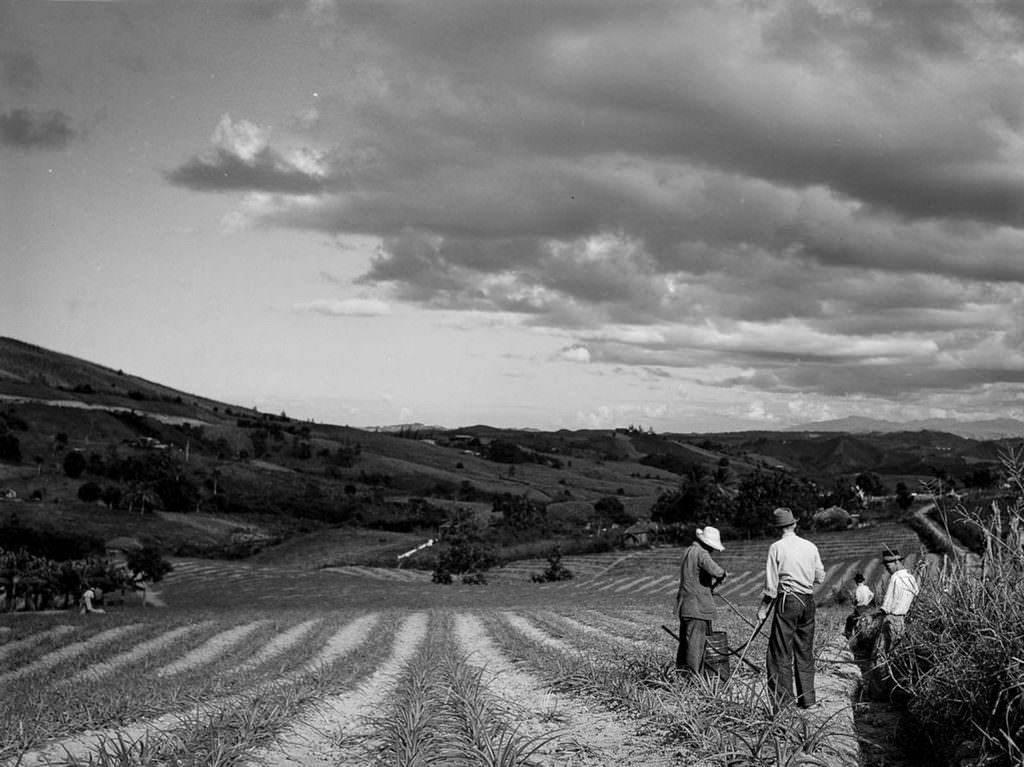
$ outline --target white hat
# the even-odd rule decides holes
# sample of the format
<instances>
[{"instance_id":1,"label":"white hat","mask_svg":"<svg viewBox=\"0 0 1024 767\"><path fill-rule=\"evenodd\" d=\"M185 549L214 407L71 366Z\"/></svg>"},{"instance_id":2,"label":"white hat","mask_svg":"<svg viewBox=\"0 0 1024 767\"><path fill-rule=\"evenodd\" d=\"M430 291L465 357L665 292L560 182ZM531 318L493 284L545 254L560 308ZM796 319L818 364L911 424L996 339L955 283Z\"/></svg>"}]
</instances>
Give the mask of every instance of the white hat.
<instances>
[{"instance_id":1,"label":"white hat","mask_svg":"<svg viewBox=\"0 0 1024 767\"><path fill-rule=\"evenodd\" d=\"M718 529L712 526L696 529L696 538L708 546L718 551L723 551L724 547L721 542L720 533Z\"/></svg>"}]
</instances>

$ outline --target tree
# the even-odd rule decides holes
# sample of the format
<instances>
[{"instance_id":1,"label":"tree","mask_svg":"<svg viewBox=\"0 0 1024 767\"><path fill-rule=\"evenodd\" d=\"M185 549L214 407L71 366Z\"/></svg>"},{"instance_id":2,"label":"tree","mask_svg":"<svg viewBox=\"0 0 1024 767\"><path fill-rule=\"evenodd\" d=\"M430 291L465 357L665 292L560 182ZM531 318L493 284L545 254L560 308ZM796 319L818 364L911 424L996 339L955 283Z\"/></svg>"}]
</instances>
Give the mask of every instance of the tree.
<instances>
[{"instance_id":1,"label":"tree","mask_svg":"<svg viewBox=\"0 0 1024 767\"><path fill-rule=\"evenodd\" d=\"M17 463L21 462L22 458L20 442L14 434L7 432L0 435L0 460Z\"/></svg>"},{"instance_id":2,"label":"tree","mask_svg":"<svg viewBox=\"0 0 1024 767\"><path fill-rule=\"evenodd\" d=\"M440 552L432 579L434 583L451 584L454 576L461 576L464 582L485 583L483 573L497 563L497 557L493 549L484 542L471 512L460 509L449 522L443 546Z\"/></svg>"},{"instance_id":3,"label":"tree","mask_svg":"<svg viewBox=\"0 0 1024 767\"><path fill-rule=\"evenodd\" d=\"M497 513L501 513L503 518L503 524L508 530L521 531L540 528L546 520L546 508L538 503L529 499L526 495L514 495L509 492L495 498L492 503L492 510Z\"/></svg>"},{"instance_id":4,"label":"tree","mask_svg":"<svg viewBox=\"0 0 1024 767\"><path fill-rule=\"evenodd\" d=\"M65 473L69 478L76 479L80 477L84 471L87 465L87 460L80 450L73 450L67 453L63 461L63 469Z\"/></svg>"},{"instance_id":5,"label":"tree","mask_svg":"<svg viewBox=\"0 0 1024 767\"><path fill-rule=\"evenodd\" d=\"M713 475L702 466L692 465L677 490L660 495L652 507L651 514L652 521L668 524L685 525L697 525L730 517L733 512L731 499L715 481Z\"/></svg>"},{"instance_id":6,"label":"tree","mask_svg":"<svg viewBox=\"0 0 1024 767\"><path fill-rule=\"evenodd\" d=\"M737 528L755 536L768 534L774 531L772 523L772 510L778 507L789 507L800 522L808 523L817 507L817 494L815 486L806 480L783 472L759 471L745 477L740 484L735 502L735 510L732 522Z\"/></svg>"},{"instance_id":7,"label":"tree","mask_svg":"<svg viewBox=\"0 0 1024 767\"><path fill-rule=\"evenodd\" d=\"M629 525L636 521L636 516L627 511L620 500L613 496L606 496L597 501L594 505L595 510L599 516L602 524L608 524Z\"/></svg>"},{"instance_id":8,"label":"tree","mask_svg":"<svg viewBox=\"0 0 1024 767\"><path fill-rule=\"evenodd\" d=\"M121 501L122 495L121 489L115 485L109 485L102 490L100 498L109 510L117 507Z\"/></svg>"},{"instance_id":9,"label":"tree","mask_svg":"<svg viewBox=\"0 0 1024 767\"><path fill-rule=\"evenodd\" d=\"M130 550L125 553L126 564L130 572L138 579L155 583L161 581L163 576L173 570L173 566L163 558L159 549L155 546L147 545L140 549Z\"/></svg>"},{"instance_id":10,"label":"tree","mask_svg":"<svg viewBox=\"0 0 1024 767\"><path fill-rule=\"evenodd\" d=\"M86 503L94 503L101 498L102 491L99 485L94 482L86 482L78 488L77 495L80 500Z\"/></svg>"},{"instance_id":11,"label":"tree","mask_svg":"<svg viewBox=\"0 0 1024 767\"><path fill-rule=\"evenodd\" d=\"M862 472L855 478L855 484L866 494L870 496L881 496L886 495L887 491L879 476L872 472Z\"/></svg>"},{"instance_id":12,"label":"tree","mask_svg":"<svg viewBox=\"0 0 1024 767\"><path fill-rule=\"evenodd\" d=\"M898 482L896 486L896 502L898 507L904 511L910 508L914 501L914 497L904 482Z\"/></svg>"}]
</instances>

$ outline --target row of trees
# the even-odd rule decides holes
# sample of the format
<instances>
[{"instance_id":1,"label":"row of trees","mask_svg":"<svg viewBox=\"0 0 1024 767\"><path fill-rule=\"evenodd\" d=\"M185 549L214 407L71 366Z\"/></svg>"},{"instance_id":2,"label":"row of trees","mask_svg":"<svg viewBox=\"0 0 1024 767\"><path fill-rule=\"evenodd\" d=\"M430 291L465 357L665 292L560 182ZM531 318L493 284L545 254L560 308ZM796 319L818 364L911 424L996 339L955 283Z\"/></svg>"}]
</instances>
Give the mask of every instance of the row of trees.
<instances>
[{"instance_id":1,"label":"row of trees","mask_svg":"<svg viewBox=\"0 0 1024 767\"><path fill-rule=\"evenodd\" d=\"M853 480L837 479L828 488L791 473L776 471L757 471L736 482L728 471L709 471L699 466L693 466L682 479L678 488L659 497L652 508L651 517L653 521L668 525L695 526L711 523L730 530L734 535L755 537L772 533L770 511L777 506L788 506L804 524L810 524L813 515L818 509L839 506L852 513L862 510L865 496L884 496L888 491L876 474L864 472ZM897 505L907 509L914 498L903 482L898 484L896 496Z\"/></svg>"},{"instance_id":2,"label":"row of trees","mask_svg":"<svg viewBox=\"0 0 1024 767\"><path fill-rule=\"evenodd\" d=\"M159 582L172 568L156 546L146 546L124 552L123 561L113 561L106 556L102 543L95 539L72 534L23 527L13 514L0 528L0 589L3 610L11 611L19 607L28 610L41 610L53 607L67 607L76 603L86 585L98 588L105 592L134 590L144 582Z\"/></svg>"}]
</instances>

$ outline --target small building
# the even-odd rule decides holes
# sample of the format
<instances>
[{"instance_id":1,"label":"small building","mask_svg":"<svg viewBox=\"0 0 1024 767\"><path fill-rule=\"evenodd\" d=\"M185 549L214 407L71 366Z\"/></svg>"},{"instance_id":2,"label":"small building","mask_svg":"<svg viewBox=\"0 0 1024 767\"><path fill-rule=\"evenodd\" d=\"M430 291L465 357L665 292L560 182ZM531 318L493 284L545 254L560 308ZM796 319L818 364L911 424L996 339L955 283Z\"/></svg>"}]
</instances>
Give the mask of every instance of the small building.
<instances>
[{"instance_id":1,"label":"small building","mask_svg":"<svg viewBox=\"0 0 1024 767\"><path fill-rule=\"evenodd\" d=\"M651 545L653 536L657 532L659 528L658 524L648 520L640 520L624 530L623 537L623 545L627 547L643 547Z\"/></svg>"}]
</instances>

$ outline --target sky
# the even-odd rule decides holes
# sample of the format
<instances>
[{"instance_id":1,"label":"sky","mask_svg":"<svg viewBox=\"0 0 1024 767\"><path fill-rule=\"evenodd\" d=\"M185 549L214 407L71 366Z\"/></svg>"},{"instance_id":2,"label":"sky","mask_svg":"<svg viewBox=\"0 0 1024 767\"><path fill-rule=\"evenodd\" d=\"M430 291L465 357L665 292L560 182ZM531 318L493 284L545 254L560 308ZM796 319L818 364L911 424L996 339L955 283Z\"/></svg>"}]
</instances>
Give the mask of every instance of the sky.
<instances>
[{"instance_id":1,"label":"sky","mask_svg":"<svg viewBox=\"0 0 1024 767\"><path fill-rule=\"evenodd\" d=\"M455 428L478 423L545 430L629 426L681 432L769 429L856 415L901 421L919 418L1024 418L1024 9L1017 0L693 0L201 0L0 0L0 333L200 395L320 422L365 426L416 422Z\"/></svg>"}]
</instances>

